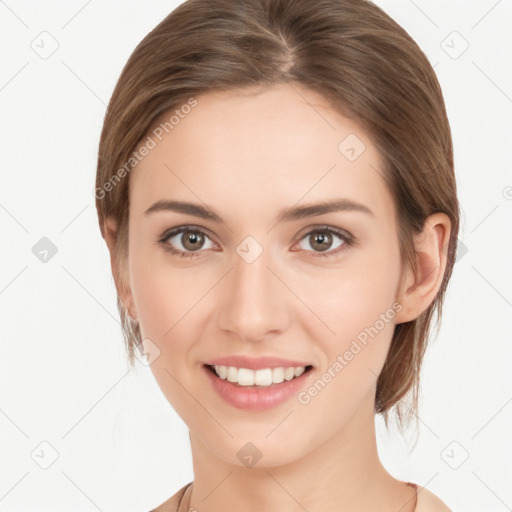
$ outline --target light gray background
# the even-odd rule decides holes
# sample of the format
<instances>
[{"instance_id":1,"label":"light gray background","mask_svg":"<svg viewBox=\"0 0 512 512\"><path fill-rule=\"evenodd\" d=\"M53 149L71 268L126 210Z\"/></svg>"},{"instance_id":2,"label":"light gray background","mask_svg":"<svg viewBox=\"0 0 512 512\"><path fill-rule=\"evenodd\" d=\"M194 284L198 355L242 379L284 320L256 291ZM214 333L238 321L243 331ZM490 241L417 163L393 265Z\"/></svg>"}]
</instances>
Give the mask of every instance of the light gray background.
<instances>
[{"instance_id":1,"label":"light gray background","mask_svg":"<svg viewBox=\"0 0 512 512\"><path fill-rule=\"evenodd\" d=\"M80 0L34 2L19 0L0 1L1 66L0 71L1 186L0 191L1 258L0 269L1 353L0 370L0 511L144 511L156 506L193 478L188 430L164 398L149 369L140 364L132 372L126 367L107 250L98 228L93 194L97 147L105 109L121 69L138 42L180 2ZM512 282L511 271L512 181L510 148L512 132L512 2L508 0L462 1L378 0L378 4L410 33L431 60L442 86L453 133L457 179L462 207L461 249L447 297L441 333L428 350L424 366L418 442L411 454L414 431L404 439L394 430L387 434L378 418L379 449L384 464L396 477L421 484L440 496L456 512L500 512L512 509L512 383ZM57 247L57 253L42 263L32 249L45 236Z\"/></svg>"}]
</instances>

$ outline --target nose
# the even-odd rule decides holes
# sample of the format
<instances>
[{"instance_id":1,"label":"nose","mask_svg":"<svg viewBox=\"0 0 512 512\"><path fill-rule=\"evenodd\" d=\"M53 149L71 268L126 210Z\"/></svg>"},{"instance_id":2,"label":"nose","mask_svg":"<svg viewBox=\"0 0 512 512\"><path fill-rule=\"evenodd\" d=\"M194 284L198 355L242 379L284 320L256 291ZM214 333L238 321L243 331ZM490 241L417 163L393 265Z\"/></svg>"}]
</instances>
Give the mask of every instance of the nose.
<instances>
[{"instance_id":1,"label":"nose","mask_svg":"<svg viewBox=\"0 0 512 512\"><path fill-rule=\"evenodd\" d=\"M219 297L218 322L221 329L245 341L256 341L278 335L287 329L291 317L289 309L291 303L286 296L290 293L283 282L279 279L267 251L263 252L255 261L249 262L235 253L233 260L233 268L226 278Z\"/></svg>"}]
</instances>

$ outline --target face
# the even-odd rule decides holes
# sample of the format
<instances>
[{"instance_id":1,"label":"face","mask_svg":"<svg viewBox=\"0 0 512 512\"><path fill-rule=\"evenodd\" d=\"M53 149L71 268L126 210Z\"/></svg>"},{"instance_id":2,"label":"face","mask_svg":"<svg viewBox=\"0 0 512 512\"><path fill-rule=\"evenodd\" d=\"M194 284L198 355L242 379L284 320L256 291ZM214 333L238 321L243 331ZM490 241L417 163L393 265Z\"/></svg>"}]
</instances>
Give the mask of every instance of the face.
<instances>
[{"instance_id":1,"label":"face","mask_svg":"<svg viewBox=\"0 0 512 512\"><path fill-rule=\"evenodd\" d=\"M130 298L148 351L157 355L150 367L165 396L188 426L192 435L221 460L242 466L237 453L249 441L262 453L261 465L273 466L290 462L304 456L350 429L355 436L373 408L376 381L384 363L400 306L395 300L401 269L394 202L382 178L382 162L376 148L360 126L335 111L322 96L303 88L280 85L268 88L205 94L196 98L197 103L142 160L130 175L129 247L126 274ZM204 363L226 356L271 357L291 360L313 367L296 379L272 387L244 390L217 377L206 368ZM171 208L168 201L194 204L187 211ZM320 210L309 207L337 202L345 207ZM257 399L245 392L264 390ZM219 392L220 385L230 399L225 399ZM197 215L207 209L209 216Z\"/></svg>"}]
</instances>

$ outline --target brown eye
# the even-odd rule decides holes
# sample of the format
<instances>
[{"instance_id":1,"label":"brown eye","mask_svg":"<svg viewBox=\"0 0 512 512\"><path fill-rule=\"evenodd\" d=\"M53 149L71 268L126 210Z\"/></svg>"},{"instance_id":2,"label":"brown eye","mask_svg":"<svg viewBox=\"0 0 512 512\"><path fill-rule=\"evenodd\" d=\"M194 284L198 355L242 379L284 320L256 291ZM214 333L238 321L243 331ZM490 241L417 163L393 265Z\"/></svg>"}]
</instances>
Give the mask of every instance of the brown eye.
<instances>
[{"instance_id":1,"label":"brown eye","mask_svg":"<svg viewBox=\"0 0 512 512\"><path fill-rule=\"evenodd\" d=\"M181 241L182 245L186 250L195 251L199 249L203 246L205 238L201 232L195 231L186 231L182 233Z\"/></svg>"},{"instance_id":2,"label":"brown eye","mask_svg":"<svg viewBox=\"0 0 512 512\"><path fill-rule=\"evenodd\" d=\"M316 232L310 236L309 240L312 247L320 251L324 251L329 249L332 243L332 237L330 234L323 232Z\"/></svg>"},{"instance_id":3,"label":"brown eye","mask_svg":"<svg viewBox=\"0 0 512 512\"><path fill-rule=\"evenodd\" d=\"M213 248L215 244L211 241L209 236L206 233L199 229L195 229L184 227L174 229L163 234L159 241L163 248L174 255L178 255L182 257L191 257L198 256L202 252L201 249L206 249ZM208 241L210 245L208 246Z\"/></svg>"},{"instance_id":4,"label":"brown eye","mask_svg":"<svg viewBox=\"0 0 512 512\"><path fill-rule=\"evenodd\" d=\"M300 248L308 252L312 253L311 256L316 257L321 256L325 257L334 256L340 252L345 250L350 246L354 244L354 240L351 235L340 230L329 227L318 227L305 235L299 243ZM303 241L313 249L311 250L303 246ZM339 242L335 242L337 238Z\"/></svg>"}]
</instances>

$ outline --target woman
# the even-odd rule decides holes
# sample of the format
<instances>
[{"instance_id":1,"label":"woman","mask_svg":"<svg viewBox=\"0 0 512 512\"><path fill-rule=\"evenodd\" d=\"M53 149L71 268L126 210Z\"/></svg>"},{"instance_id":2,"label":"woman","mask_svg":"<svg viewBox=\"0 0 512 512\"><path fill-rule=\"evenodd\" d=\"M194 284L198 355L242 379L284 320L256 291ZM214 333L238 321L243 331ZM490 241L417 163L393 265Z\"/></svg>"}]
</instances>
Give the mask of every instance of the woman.
<instances>
[{"instance_id":1,"label":"woman","mask_svg":"<svg viewBox=\"0 0 512 512\"><path fill-rule=\"evenodd\" d=\"M143 352L163 393L189 428L195 478L155 510L309 510L432 512L450 510L432 491L392 477L380 463L376 444L374 415L395 412L401 426L416 413L419 374L434 311L440 320L443 299L454 264L459 218L450 129L439 84L427 59L408 34L375 5L365 0L242 0L189 0L178 7L143 39L128 60L111 98L101 135L96 183L96 202L101 232L108 245L130 363Z\"/></svg>"}]
</instances>

